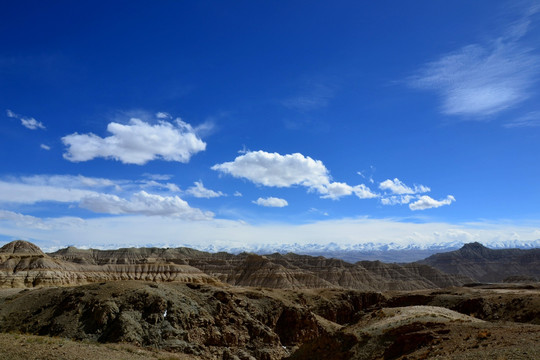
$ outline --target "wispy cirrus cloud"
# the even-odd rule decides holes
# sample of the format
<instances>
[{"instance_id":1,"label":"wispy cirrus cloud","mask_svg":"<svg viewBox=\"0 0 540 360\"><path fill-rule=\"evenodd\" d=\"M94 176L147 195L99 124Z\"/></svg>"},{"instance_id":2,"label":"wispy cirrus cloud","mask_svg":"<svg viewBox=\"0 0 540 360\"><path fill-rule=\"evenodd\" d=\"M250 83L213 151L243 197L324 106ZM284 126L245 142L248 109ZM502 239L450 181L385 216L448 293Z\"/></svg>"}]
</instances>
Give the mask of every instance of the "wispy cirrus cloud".
<instances>
[{"instance_id":1,"label":"wispy cirrus cloud","mask_svg":"<svg viewBox=\"0 0 540 360\"><path fill-rule=\"evenodd\" d=\"M40 229L45 230L50 228L43 219L36 217L22 214L10 211L0 209L0 220L13 222L16 226L23 227L27 227Z\"/></svg>"},{"instance_id":2,"label":"wispy cirrus cloud","mask_svg":"<svg viewBox=\"0 0 540 360\"><path fill-rule=\"evenodd\" d=\"M143 165L150 161L158 159L187 163L193 155L206 149L206 143L201 140L191 126L178 118L173 122L165 121L166 113L157 113L158 122L154 124L132 117L127 124L112 122L108 124L107 131L113 135L103 138L92 133L86 134L75 133L63 137L62 141L68 148L63 157L71 162L80 162L99 158L114 159L126 164L132 164Z\"/></svg>"},{"instance_id":3,"label":"wispy cirrus cloud","mask_svg":"<svg viewBox=\"0 0 540 360\"><path fill-rule=\"evenodd\" d=\"M6 109L6 115L11 118L19 119L20 120L22 125L27 128L31 130L43 129L47 128L43 125L43 123L39 121L32 117L28 117L14 113L14 112L8 109L7 111Z\"/></svg>"},{"instance_id":4,"label":"wispy cirrus cloud","mask_svg":"<svg viewBox=\"0 0 540 360\"><path fill-rule=\"evenodd\" d=\"M134 214L150 216L162 216L178 218L189 220L208 220L214 217L214 213L207 211L205 212L199 209L190 207L188 203L177 196L165 196L150 194L144 191L141 191L132 195L130 199L121 198L115 195L107 194L96 194L85 197L81 199L79 206L97 213L116 214Z\"/></svg>"},{"instance_id":5,"label":"wispy cirrus cloud","mask_svg":"<svg viewBox=\"0 0 540 360\"><path fill-rule=\"evenodd\" d=\"M334 96L335 92L335 88L319 83L310 83L307 90L300 95L292 96L282 101L283 105L288 108L303 112L315 110L321 108L326 107Z\"/></svg>"},{"instance_id":6,"label":"wispy cirrus cloud","mask_svg":"<svg viewBox=\"0 0 540 360\"><path fill-rule=\"evenodd\" d=\"M530 97L532 93L532 87L538 81L540 73L540 56L537 55L538 43L526 44L523 38L528 32L534 16L540 11L540 6L536 4L526 10L525 14L517 21L509 26L503 35L485 43L470 44L426 64L413 76L409 77L408 82L412 87L435 91L441 97L442 103L441 111L448 115L482 116L491 115L512 107Z\"/></svg>"},{"instance_id":7,"label":"wispy cirrus cloud","mask_svg":"<svg viewBox=\"0 0 540 360\"><path fill-rule=\"evenodd\" d=\"M504 124L503 126L507 128L513 128L536 127L540 127L540 111L534 111L518 117L515 119Z\"/></svg>"},{"instance_id":8,"label":"wispy cirrus cloud","mask_svg":"<svg viewBox=\"0 0 540 360\"><path fill-rule=\"evenodd\" d=\"M77 202L84 197L95 194L95 191L77 188L68 188L43 184L35 184L0 181L0 203L10 203L31 204L48 201L66 203Z\"/></svg>"},{"instance_id":9,"label":"wispy cirrus cloud","mask_svg":"<svg viewBox=\"0 0 540 360\"><path fill-rule=\"evenodd\" d=\"M77 203L83 198L88 196L105 193L109 194L122 195L131 194L142 189L149 189L160 192L180 192L180 188L175 183L163 183L152 180L113 180L105 178L92 177L88 177L80 175L32 175L34 176L10 177L0 180L0 203L34 204L40 202Z\"/></svg>"},{"instance_id":10,"label":"wispy cirrus cloud","mask_svg":"<svg viewBox=\"0 0 540 360\"><path fill-rule=\"evenodd\" d=\"M70 206L77 205L81 208L100 213L119 215L132 214L150 216L164 216L192 220L205 220L213 218L214 214L210 212L191 207L187 202L177 196L169 196L161 194L154 194L139 189L165 189L172 192L181 191L176 185L171 183L162 184L152 180L137 181L129 180L114 180L81 176L65 175L35 175L35 176L12 178L7 181L0 180L0 205L7 206L14 204L32 205L38 203L49 202L64 203ZM34 219L19 216L4 209L4 213L0 214L2 218L14 221L32 223Z\"/></svg>"}]
</instances>

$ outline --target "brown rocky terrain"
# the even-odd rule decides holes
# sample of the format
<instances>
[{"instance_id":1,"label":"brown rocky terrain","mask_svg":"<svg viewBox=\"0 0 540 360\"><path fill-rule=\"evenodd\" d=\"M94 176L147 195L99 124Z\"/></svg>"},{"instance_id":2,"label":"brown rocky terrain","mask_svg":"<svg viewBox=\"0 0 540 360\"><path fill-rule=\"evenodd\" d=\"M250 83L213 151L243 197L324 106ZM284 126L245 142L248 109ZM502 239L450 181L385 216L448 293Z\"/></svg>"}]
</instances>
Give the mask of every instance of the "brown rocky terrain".
<instances>
[{"instance_id":1,"label":"brown rocky terrain","mask_svg":"<svg viewBox=\"0 0 540 360\"><path fill-rule=\"evenodd\" d=\"M226 285L116 281L71 287L56 287L25 289L5 289L0 291L0 331L12 334L22 333L48 336L58 339L67 338L91 344L125 343L138 347L203 359L325 359L468 358L484 358L488 355L511 359L536 359L540 353L540 287L533 285L524 286L502 285L498 287L452 288L441 290L397 291L384 293L337 289L278 289L234 287Z\"/></svg>"},{"instance_id":2,"label":"brown rocky terrain","mask_svg":"<svg viewBox=\"0 0 540 360\"><path fill-rule=\"evenodd\" d=\"M348 263L343 260L292 254L272 254L263 256L245 253L236 255L224 253L208 253L186 248L165 249L155 248L133 248L113 250L83 250L70 247L50 254L50 258L74 264L97 266L128 264L172 264L193 267L222 282L237 286L299 289L300 288L343 288L367 290L408 290L457 286L473 281L471 279L460 275L449 275L427 265L414 263L405 265L389 264L378 262L359 262L355 264Z\"/></svg>"},{"instance_id":3,"label":"brown rocky terrain","mask_svg":"<svg viewBox=\"0 0 540 360\"><path fill-rule=\"evenodd\" d=\"M152 248L130 248L114 250L86 250L69 247L47 255L33 244L23 241L14 241L0 248L0 287L23 287L73 285L116 280L141 280L161 282L215 283L220 282L238 286L297 289L304 288L343 288L369 291L380 290L410 290L454 286L458 286L473 280L459 275L449 275L427 265L414 263L405 265L389 264L378 262L360 262L353 265L342 260L291 254L273 254L264 256L244 253L237 255L222 253L207 253L185 248L168 249Z\"/></svg>"},{"instance_id":4,"label":"brown rocky terrain","mask_svg":"<svg viewBox=\"0 0 540 360\"><path fill-rule=\"evenodd\" d=\"M102 265L74 263L55 258L43 253L36 245L23 241L14 241L3 246L0 250L0 287L25 287L48 286L70 285L90 283L103 281L124 280L169 281L212 283L217 281L197 269L185 264L177 264L169 262L154 262L150 261L105 263Z\"/></svg>"},{"instance_id":5,"label":"brown rocky terrain","mask_svg":"<svg viewBox=\"0 0 540 360\"><path fill-rule=\"evenodd\" d=\"M540 249L490 249L479 243L465 244L461 249L454 251L436 254L429 257L419 262L438 269L448 274L458 274L466 276L478 282L501 282L505 281L514 282L521 282L540 281Z\"/></svg>"},{"instance_id":6,"label":"brown rocky terrain","mask_svg":"<svg viewBox=\"0 0 540 360\"><path fill-rule=\"evenodd\" d=\"M352 264L336 259L298 255L211 254L184 248L170 249L151 248L108 250L83 250L70 247L51 254L44 254L38 247L23 241L15 241L0 248L0 323L0 358L13 359L187 359L423 359L430 358L453 359L533 359L540 358L540 283L529 283L474 285L471 278L446 274L425 264L414 263L403 265L364 261Z\"/></svg>"}]
</instances>

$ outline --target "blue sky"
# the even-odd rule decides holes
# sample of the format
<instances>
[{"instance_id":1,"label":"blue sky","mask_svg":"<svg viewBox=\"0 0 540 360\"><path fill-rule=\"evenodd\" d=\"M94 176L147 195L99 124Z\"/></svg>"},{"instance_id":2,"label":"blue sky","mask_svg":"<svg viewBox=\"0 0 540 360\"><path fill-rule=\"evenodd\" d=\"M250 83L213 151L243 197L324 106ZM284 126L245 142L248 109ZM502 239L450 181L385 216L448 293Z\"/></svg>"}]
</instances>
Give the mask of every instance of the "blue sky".
<instances>
[{"instance_id":1,"label":"blue sky","mask_svg":"<svg viewBox=\"0 0 540 360\"><path fill-rule=\"evenodd\" d=\"M368 243L439 244L472 241L493 242L511 240L527 243L540 239L540 1L417 1L405 4L400 2L316 1L263 2L177 1L51 2L19 1L0 4L0 243L23 237L49 249L70 245L94 247L158 245L212 248L273 246L335 243L349 246Z\"/></svg>"}]
</instances>

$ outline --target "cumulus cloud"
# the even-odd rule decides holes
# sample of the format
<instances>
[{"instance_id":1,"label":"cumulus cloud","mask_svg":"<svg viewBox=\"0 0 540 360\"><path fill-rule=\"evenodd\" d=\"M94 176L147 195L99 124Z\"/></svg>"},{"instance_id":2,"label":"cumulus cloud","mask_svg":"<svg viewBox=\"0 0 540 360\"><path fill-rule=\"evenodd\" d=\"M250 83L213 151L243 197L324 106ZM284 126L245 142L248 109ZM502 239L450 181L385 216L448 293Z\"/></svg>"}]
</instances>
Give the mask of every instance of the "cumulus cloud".
<instances>
[{"instance_id":1,"label":"cumulus cloud","mask_svg":"<svg viewBox=\"0 0 540 360\"><path fill-rule=\"evenodd\" d=\"M283 207L288 206L288 202L284 199L273 197L268 197L266 198L259 198L255 201L252 202L260 206L269 207Z\"/></svg>"},{"instance_id":2,"label":"cumulus cloud","mask_svg":"<svg viewBox=\"0 0 540 360\"><path fill-rule=\"evenodd\" d=\"M448 195L446 199L438 201L428 196L420 194L432 191L429 187L422 185L415 185L411 187L402 182L397 177L392 180L388 179L379 184L379 188L385 192L380 197L381 205L402 205L409 204L409 208L412 210L422 210L439 207L445 205L449 205L455 200L453 196Z\"/></svg>"},{"instance_id":3,"label":"cumulus cloud","mask_svg":"<svg viewBox=\"0 0 540 360\"><path fill-rule=\"evenodd\" d=\"M426 195L418 197L418 200L408 205L411 210L423 210L432 208L436 208L440 207L444 205L449 205L456 200L452 195L448 195L445 199L439 201L432 198Z\"/></svg>"},{"instance_id":4,"label":"cumulus cloud","mask_svg":"<svg viewBox=\"0 0 540 360\"><path fill-rule=\"evenodd\" d=\"M430 188L426 186L422 185L414 185L414 189L406 185L397 178L392 179L394 180L387 179L379 184L379 188L382 190L389 191L394 194L404 195L405 194L413 194L429 192Z\"/></svg>"},{"instance_id":5,"label":"cumulus cloud","mask_svg":"<svg viewBox=\"0 0 540 360\"><path fill-rule=\"evenodd\" d=\"M15 118L20 120L22 125L27 128L33 130L41 129L45 129L45 127L42 122L36 120L35 118L31 117L27 117L17 114L12 111L8 109L6 112L7 116L11 118Z\"/></svg>"},{"instance_id":6,"label":"cumulus cloud","mask_svg":"<svg viewBox=\"0 0 540 360\"><path fill-rule=\"evenodd\" d=\"M51 147L45 144L41 144L40 147L41 148L48 151L49 149L50 151Z\"/></svg>"},{"instance_id":7,"label":"cumulus cloud","mask_svg":"<svg viewBox=\"0 0 540 360\"><path fill-rule=\"evenodd\" d=\"M202 181L201 181L194 182L195 185L187 189L186 192L188 194L198 198L214 198L218 197L225 196L221 191L215 191L205 188Z\"/></svg>"},{"instance_id":8,"label":"cumulus cloud","mask_svg":"<svg viewBox=\"0 0 540 360\"><path fill-rule=\"evenodd\" d=\"M284 155L262 151L247 151L233 161L214 165L211 169L240 178L245 178L256 184L273 187L289 187L296 185L307 187L311 191L318 192L322 197L334 199L354 193L361 198L376 197L365 185L353 187L344 183L332 182L328 170L320 160L315 160L308 156L297 153Z\"/></svg>"},{"instance_id":9,"label":"cumulus cloud","mask_svg":"<svg viewBox=\"0 0 540 360\"><path fill-rule=\"evenodd\" d=\"M540 72L540 57L535 54L536 48L526 46L521 39L527 34L530 25L532 16L540 10L537 5L528 10L525 16L508 28L504 35L487 43L481 44L469 44L454 52L444 55L437 60L426 64L417 74L409 79L411 85L418 88L432 90L438 93L442 99L442 112L451 115L468 115L481 116L493 114L511 107L529 98L533 84L538 81L538 76Z\"/></svg>"},{"instance_id":10,"label":"cumulus cloud","mask_svg":"<svg viewBox=\"0 0 540 360\"><path fill-rule=\"evenodd\" d=\"M178 218L190 220L207 220L213 218L213 213L209 212L204 212L199 209L190 207L188 203L177 196L163 196L151 194L144 191L140 191L132 196L130 200L109 194L97 194L83 198L79 204L80 207L99 213L114 214L137 214L151 216L162 216Z\"/></svg>"},{"instance_id":11,"label":"cumulus cloud","mask_svg":"<svg viewBox=\"0 0 540 360\"><path fill-rule=\"evenodd\" d=\"M283 155L276 153L270 153L263 151L249 151L238 157L232 162L228 162L214 165L211 169L229 174L238 178L245 178L257 184L274 187L289 187L293 185L302 185L308 187L319 187L329 182L328 171L321 161L306 157L299 153Z\"/></svg>"},{"instance_id":12,"label":"cumulus cloud","mask_svg":"<svg viewBox=\"0 0 540 360\"><path fill-rule=\"evenodd\" d=\"M351 186L345 183L337 182L333 182L317 190L322 194L321 198L338 199L341 197L350 195L354 193L358 198L362 199L366 199L378 197L378 195L374 193L366 186L362 184L355 186Z\"/></svg>"},{"instance_id":13,"label":"cumulus cloud","mask_svg":"<svg viewBox=\"0 0 540 360\"><path fill-rule=\"evenodd\" d=\"M108 124L107 129L111 136L102 138L92 133L86 134L76 133L62 137L62 141L68 148L63 158L73 162L79 162L91 160L99 157L121 161L122 163L142 165L152 160L161 159L167 161L175 161L183 163L189 162L191 156L206 149L206 143L199 138L191 126L178 118L173 123L159 119L156 124L151 124L136 118L131 118L127 124L112 122Z\"/></svg>"}]
</instances>

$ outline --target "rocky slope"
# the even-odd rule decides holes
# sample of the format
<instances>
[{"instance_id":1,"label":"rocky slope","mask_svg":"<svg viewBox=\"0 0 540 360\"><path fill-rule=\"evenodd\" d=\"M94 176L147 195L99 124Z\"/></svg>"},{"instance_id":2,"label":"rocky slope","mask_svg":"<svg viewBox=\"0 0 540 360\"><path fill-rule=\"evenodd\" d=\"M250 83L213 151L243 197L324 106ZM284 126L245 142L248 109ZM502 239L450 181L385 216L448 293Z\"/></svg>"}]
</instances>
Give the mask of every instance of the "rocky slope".
<instances>
[{"instance_id":1,"label":"rocky slope","mask_svg":"<svg viewBox=\"0 0 540 360\"><path fill-rule=\"evenodd\" d=\"M0 287L25 287L71 285L116 280L174 281L200 283L215 283L216 280L197 269L188 265L162 262L156 262L147 259L137 262L121 262L105 263L100 265L70 262L55 258L43 253L36 245L23 241L14 241L3 246L0 250Z\"/></svg>"},{"instance_id":2,"label":"rocky slope","mask_svg":"<svg viewBox=\"0 0 540 360\"><path fill-rule=\"evenodd\" d=\"M520 249L490 249L479 243L465 244L460 250L443 253L433 255L418 263L425 264L438 269L449 274L458 274L466 276L480 282L502 282L507 279L511 281L514 280L540 281L540 249L530 249L526 250Z\"/></svg>"},{"instance_id":3,"label":"rocky slope","mask_svg":"<svg viewBox=\"0 0 540 360\"><path fill-rule=\"evenodd\" d=\"M539 287L457 288L403 292L380 293L338 289L311 289L295 290L246 288L223 285L142 282L138 281L118 281L70 287L55 287L19 290L11 289L0 290L0 332L37 334L84 341L88 343L123 343L188 355L195 359L362 359L483 358L537 359L540 354L540 333L539 318L540 291Z\"/></svg>"},{"instance_id":4,"label":"rocky slope","mask_svg":"<svg viewBox=\"0 0 540 360\"><path fill-rule=\"evenodd\" d=\"M225 253L207 253L185 248L168 249L150 248L135 248L112 250L82 250L71 247L49 254L52 258L76 264L90 265L168 263L191 266L224 283L239 286L298 289L299 288L332 288L336 287L363 290L406 290L458 286L472 280L462 276L448 275L426 265L410 264L403 266L395 264L385 264L378 262L360 262L353 265L342 260L292 254L272 254L263 256L245 253L236 255Z\"/></svg>"}]
</instances>

